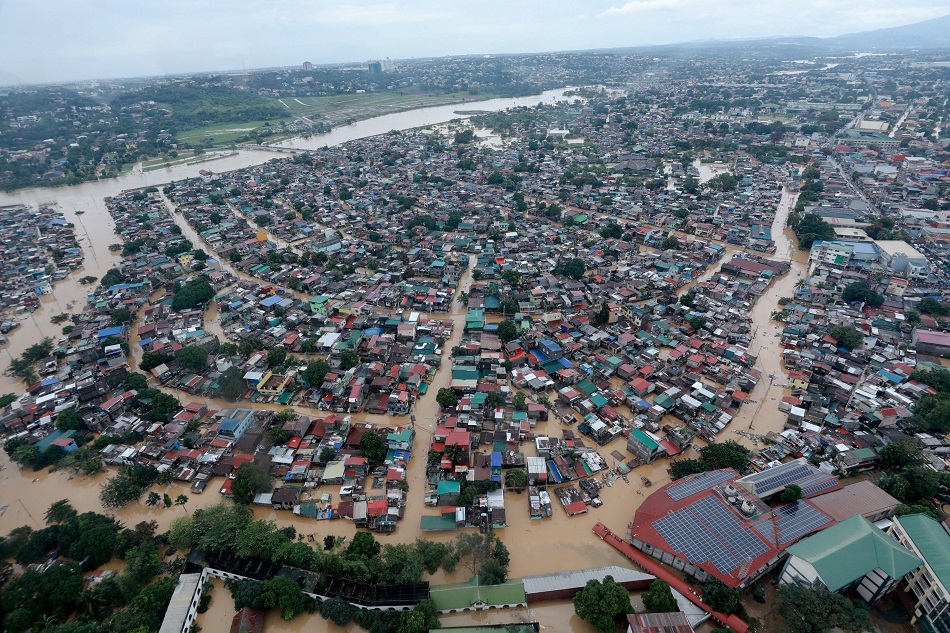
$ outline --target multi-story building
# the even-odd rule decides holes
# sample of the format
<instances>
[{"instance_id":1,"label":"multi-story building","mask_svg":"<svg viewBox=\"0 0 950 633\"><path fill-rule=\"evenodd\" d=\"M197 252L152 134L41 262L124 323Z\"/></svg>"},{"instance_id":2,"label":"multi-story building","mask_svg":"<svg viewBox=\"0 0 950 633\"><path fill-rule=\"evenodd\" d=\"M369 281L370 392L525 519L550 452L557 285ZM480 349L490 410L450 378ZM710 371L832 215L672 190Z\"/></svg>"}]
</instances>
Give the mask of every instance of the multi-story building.
<instances>
[{"instance_id":1,"label":"multi-story building","mask_svg":"<svg viewBox=\"0 0 950 633\"><path fill-rule=\"evenodd\" d=\"M925 629L937 633L950 633L950 534L945 526L927 515L918 514L896 517L888 533L925 562L922 566L904 577L907 584L905 591L914 595L914 610L912 622L921 621L926 624Z\"/></svg>"}]
</instances>

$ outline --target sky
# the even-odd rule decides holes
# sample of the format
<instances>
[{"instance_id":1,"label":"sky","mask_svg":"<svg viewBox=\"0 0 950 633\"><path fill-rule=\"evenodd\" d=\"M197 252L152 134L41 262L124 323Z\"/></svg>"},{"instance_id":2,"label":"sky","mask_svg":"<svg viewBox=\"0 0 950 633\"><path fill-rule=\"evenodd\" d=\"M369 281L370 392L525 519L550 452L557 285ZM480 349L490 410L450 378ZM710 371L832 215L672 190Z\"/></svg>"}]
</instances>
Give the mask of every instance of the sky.
<instances>
[{"instance_id":1,"label":"sky","mask_svg":"<svg viewBox=\"0 0 950 633\"><path fill-rule=\"evenodd\" d=\"M823 37L912 23L948 14L947 0L643 0L93 0L0 0L0 86L298 65L307 60L314 64L451 55L555 51L663 44L701 40L806 35Z\"/></svg>"}]
</instances>

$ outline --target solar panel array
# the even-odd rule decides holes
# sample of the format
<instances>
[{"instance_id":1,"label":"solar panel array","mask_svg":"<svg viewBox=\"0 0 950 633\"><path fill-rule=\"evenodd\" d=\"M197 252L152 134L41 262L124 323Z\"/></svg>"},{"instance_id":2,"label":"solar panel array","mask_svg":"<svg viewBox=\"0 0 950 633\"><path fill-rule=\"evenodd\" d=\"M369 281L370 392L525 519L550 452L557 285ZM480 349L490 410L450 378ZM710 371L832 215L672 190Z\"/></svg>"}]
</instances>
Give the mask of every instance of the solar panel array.
<instances>
[{"instance_id":1,"label":"solar panel array","mask_svg":"<svg viewBox=\"0 0 950 633\"><path fill-rule=\"evenodd\" d=\"M803 496L808 496L834 487L839 484L837 478L823 473L817 473L797 483L801 488Z\"/></svg>"},{"instance_id":2,"label":"solar panel array","mask_svg":"<svg viewBox=\"0 0 950 633\"><path fill-rule=\"evenodd\" d=\"M753 527L769 542L775 544L775 537L773 529L773 521L778 530L779 545L784 546L790 544L800 538L833 522L830 518L803 500L777 508L774 512L774 520L771 515L754 522Z\"/></svg>"},{"instance_id":3,"label":"solar panel array","mask_svg":"<svg viewBox=\"0 0 950 633\"><path fill-rule=\"evenodd\" d=\"M719 484L728 480L735 476L734 472L730 470L718 470L705 473L682 483L668 488L666 492L674 501L678 501Z\"/></svg>"},{"instance_id":4,"label":"solar panel array","mask_svg":"<svg viewBox=\"0 0 950 633\"><path fill-rule=\"evenodd\" d=\"M709 562L724 575L737 570L746 560L752 560L768 552L771 548L750 529L743 526L743 522L716 496L708 496L653 522L653 526L671 548L693 563Z\"/></svg>"},{"instance_id":5,"label":"solar panel array","mask_svg":"<svg viewBox=\"0 0 950 633\"><path fill-rule=\"evenodd\" d=\"M809 464L791 462L744 478L742 483L752 483L755 494L765 496L772 492L812 475L815 469Z\"/></svg>"}]
</instances>

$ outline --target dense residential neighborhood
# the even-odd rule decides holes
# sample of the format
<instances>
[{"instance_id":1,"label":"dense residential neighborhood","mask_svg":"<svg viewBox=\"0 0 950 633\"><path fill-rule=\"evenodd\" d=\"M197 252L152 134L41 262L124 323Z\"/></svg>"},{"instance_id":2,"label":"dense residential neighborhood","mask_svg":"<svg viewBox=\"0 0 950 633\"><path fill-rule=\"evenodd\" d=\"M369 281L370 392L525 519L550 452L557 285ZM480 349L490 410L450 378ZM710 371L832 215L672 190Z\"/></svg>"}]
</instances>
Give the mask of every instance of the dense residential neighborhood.
<instances>
[{"instance_id":1,"label":"dense residential neighborhood","mask_svg":"<svg viewBox=\"0 0 950 633\"><path fill-rule=\"evenodd\" d=\"M631 631L775 630L807 591L884 631L941 631L950 625L947 592L950 486L950 151L940 133L947 116L947 73L911 56L763 68L736 58L701 58L690 71L666 61L635 81L570 89L557 100L309 149L276 148L273 160L218 173L211 161L196 175L116 192L106 199L98 226L115 226L112 260L101 279L82 276L84 232L53 208L2 207L3 331L13 337L27 318L55 334L21 347L6 376L19 392L3 396L4 474L43 486L60 472L97 482L95 505L115 514L153 512L173 550L181 544L177 584L161 630L189 631L209 587L290 579L302 601L370 622L370 610L441 615L486 608L525 609L537 602L572 597L579 616L592 582L641 592L646 613L620 613ZM54 567L80 562L91 587L105 570L90 568L46 528L11 535L6 555L20 564ZM233 587L239 628L265 617ZM298 94L292 72L260 83L276 97ZM82 300L49 304L66 284L83 285ZM655 583L665 583L673 607L653 610ZM218 536L208 517L236 528ZM4 500L0 518L21 508Z\"/></svg>"}]
</instances>

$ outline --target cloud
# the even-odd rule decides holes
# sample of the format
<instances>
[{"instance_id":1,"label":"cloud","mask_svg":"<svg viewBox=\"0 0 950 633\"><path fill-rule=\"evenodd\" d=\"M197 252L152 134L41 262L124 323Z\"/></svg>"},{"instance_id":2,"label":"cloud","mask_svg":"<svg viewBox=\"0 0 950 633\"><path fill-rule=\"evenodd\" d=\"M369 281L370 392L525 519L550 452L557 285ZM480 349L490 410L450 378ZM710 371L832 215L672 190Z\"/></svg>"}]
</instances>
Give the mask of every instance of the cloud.
<instances>
[{"instance_id":1,"label":"cloud","mask_svg":"<svg viewBox=\"0 0 950 633\"><path fill-rule=\"evenodd\" d=\"M445 20L454 16L449 12L411 9L396 3L383 3L385 4L365 5L342 4L324 8L313 12L308 17L314 21L327 24L355 24L365 26L375 26L395 24L409 24L439 20Z\"/></svg>"},{"instance_id":2,"label":"cloud","mask_svg":"<svg viewBox=\"0 0 950 633\"><path fill-rule=\"evenodd\" d=\"M673 10L680 9L689 5L701 6L710 4L701 0L632 0L621 6L615 7L611 7L599 14L600 17Z\"/></svg>"}]
</instances>

